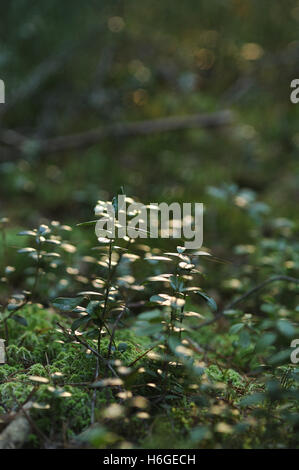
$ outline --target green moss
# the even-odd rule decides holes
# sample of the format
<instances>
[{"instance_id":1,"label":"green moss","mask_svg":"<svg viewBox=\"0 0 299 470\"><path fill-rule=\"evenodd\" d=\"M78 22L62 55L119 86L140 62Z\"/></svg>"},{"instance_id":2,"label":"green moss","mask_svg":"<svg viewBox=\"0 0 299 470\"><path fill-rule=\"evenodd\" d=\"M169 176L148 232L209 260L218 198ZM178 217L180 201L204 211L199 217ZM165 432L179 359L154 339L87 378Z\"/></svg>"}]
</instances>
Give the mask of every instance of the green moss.
<instances>
[{"instance_id":1,"label":"green moss","mask_svg":"<svg viewBox=\"0 0 299 470\"><path fill-rule=\"evenodd\" d=\"M11 364L25 367L28 366L34 362L35 358L34 359L34 354L28 350L23 346L19 347L14 344L10 344L6 349L7 357L7 361Z\"/></svg>"},{"instance_id":2,"label":"green moss","mask_svg":"<svg viewBox=\"0 0 299 470\"><path fill-rule=\"evenodd\" d=\"M92 353L88 353L82 345L78 344L63 342L64 336L56 330L56 321L64 322L61 318L52 312L34 305L28 305L19 313L27 319L28 326L24 327L9 319L9 327L10 335L7 350L8 363L0 368L0 400L4 406L0 409L0 413L18 409L21 404L25 402L35 387L33 398L36 407L31 412L33 419L40 430L46 434L51 430L60 435L65 422L68 438L80 433L90 424L92 390L84 385L93 381L96 367L96 358ZM129 329L116 332L114 344L111 353L111 360L120 360L122 364L127 366L145 352L148 346L148 339L140 339ZM101 408L107 407L107 399L111 404L115 399L110 389L98 389L96 393L96 415L100 420L102 415ZM110 338L103 337L101 347L101 354L107 357ZM37 376L47 379L49 383L43 383L32 380L29 376ZM106 376L107 371L104 365L100 364L99 376ZM38 438L33 434L30 441L32 445L38 445ZM88 340L90 346L96 348L96 342ZM144 365L145 357L139 362Z\"/></svg>"},{"instance_id":3,"label":"green moss","mask_svg":"<svg viewBox=\"0 0 299 470\"><path fill-rule=\"evenodd\" d=\"M118 395L119 387L94 389L90 387L95 377L96 357L81 344L65 341L64 335L57 331L56 324L57 320L68 326L65 319L56 315L52 311L28 305L22 313L28 323L27 327L17 324L12 320L9 321L10 336L7 351L8 363L0 368L0 415L11 411L15 411L30 398L35 403L30 412L34 422L41 432L50 438L61 442L65 436L70 439L80 434L90 426L93 399L95 395L95 421L101 430L97 439L88 442L98 448L113 445L123 439L132 442L136 447L153 448L187 448L194 444L199 445L203 442L194 431L208 426L211 437L225 447L231 445L231 438L225 432L220 437L216 427L221 420L226 420L233 426L240 422L240 439L235 438L233 444L247 447L258 446L266 431L262 419L258 418L256 428L260 436L249 437L250 424L246 423L246 409L243 432L241 416L234 413L241 397L255 390L256 385L249 382L232 368L221 368L215 363L204 369L209 379L208 384L195 374L190 380L192 385L198 385L199 389L186 387L186 368L170 367L166 394L157 369L164 367L160 360L152 360L146 354L137 362L132 375L122 377L125 384L122 388L147 398L149 406L145 409L149 414L148 419L141 419L129 399L122 402L123 416L119 419L106 419L102 414L109 404L119 403ZM136 336L130 328L116 331L110 358L116 370L120 364L127 366L143 355L151 347L150 338ZM104 363L100 361L98 375L99 380L112 376ZM110 340L108 335L101 340L101 354L107 358ZM33 433L30 437L28 445L40 447L40 433ZM217 413L219 401L226 407L220 417ZM85 338L90 347L97 348L97 341ZM157 387L151 388L147 384L153 381ZM152 407L152 397L159 397ZM137 371L138 367L143 367L143 374ZM246 432L247 442L242 438ZM219 388L219 383L227 385ZM224 342L229 343L226 337Z\"/></svg>"},{"instance_id":4,"label":"green moss","mask_svg":"<svg viewBox=\"0 0 299 470\"><path fill-rule=\"evenodd\" d=\"M220 370L220 368L216 365L210 365L206 370L208 377L214 381L221 382L223 382L229 385L230 384L234 386L243 387L245 386L244 380L240 374L234 370L232 369L224 369Z\"/></svg>"},{"instance_id":5,"label":"green moss","mask_svg":"<svg viewBox=\"0 0 299 470\"><path fill-rule=\"evenodd\" d=\"M0 385L0 393L1 401L7 410L13 411L19 408L19 405L25 402L26 398L30 393L32 389L30 385L25 383L27 377L25 374L21 375L15 377L14 381L12 381Z\"/></svg>"},{"instance_id":6,"label":"green moss","mask_svg":"<svg viewBox=\"0 0 299 470\"><path fill-rule=\"evenodd\" d=\"M11 366L7 364L5 364L0 366L0 382L1 382L9 376L16 373L19 369L19 368L15 366Z\"/></svg>"}]
</instances>

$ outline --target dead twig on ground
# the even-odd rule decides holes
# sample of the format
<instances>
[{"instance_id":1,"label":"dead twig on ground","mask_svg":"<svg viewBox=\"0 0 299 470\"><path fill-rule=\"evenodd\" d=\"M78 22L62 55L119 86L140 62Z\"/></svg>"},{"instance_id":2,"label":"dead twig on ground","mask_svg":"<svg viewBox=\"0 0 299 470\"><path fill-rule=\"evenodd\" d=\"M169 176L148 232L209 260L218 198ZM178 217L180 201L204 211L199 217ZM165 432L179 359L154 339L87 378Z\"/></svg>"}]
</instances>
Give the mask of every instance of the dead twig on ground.
<instances>
[{"instance_id":1,"label":"dead twig on ground","mask_svg":"<svg viewBox=\"0 0 299 470\"><path fill-rule=\"evenodd\" d=\"M43 155L53 153L57 153L72 150L77 150L87 148L98 143L102 140L109 137L118 138L124 138L150 135L164 132L177 131L187 129L203 128L208 129L223 127L232 124L232 113L228 110L223 110L218 112L206 114L199 114L188 116L184 116L168 117L137 122L119 123L86 131L78 134L63 136L40 140L33 137L27 137L11 129L7 129L0 132L0 143L22 152L27 143L34 142L38 154Z\"/></svg>"}]
</instances>

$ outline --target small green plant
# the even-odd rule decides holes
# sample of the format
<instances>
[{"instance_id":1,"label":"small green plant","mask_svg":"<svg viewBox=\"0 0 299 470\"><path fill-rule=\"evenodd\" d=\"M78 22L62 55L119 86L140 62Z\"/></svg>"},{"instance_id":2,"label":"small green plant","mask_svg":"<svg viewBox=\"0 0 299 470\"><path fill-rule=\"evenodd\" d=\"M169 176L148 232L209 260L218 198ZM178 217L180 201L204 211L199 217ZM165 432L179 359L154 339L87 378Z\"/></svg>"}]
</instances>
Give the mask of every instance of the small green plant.
<instances>
[{"instance_id":1,"label":"small green plant","mask_svg":"<svg viewBox=\"0 0 299 470\"><path fill-rule=\"evenodd\" d=\"M60 442L79 446L88 444L98 447L133 445L150 447L155 444L202 447L266 447L295 445L299 421L298 394L298 366L290 364L290 341L298 335L294 294L298 282L293 269L298 260L295 250L290 249L283 262L280 247L285 246L281 232L279 241L262 240L254 250L248 246L237 246L237 256L251 255L255 263L271 257L275 274L252 287L251 272L246 262L237 282L235 274L223 282L222 296L237 289L238 295L225 304L215 289L204 288L208 283L207 261L220 262L208 249L188 250L179 245L166 251L127 237L123 239L99 238L96 246L78 250L70 228L55 221L33 230L22 231L19 235L32 242L18 250L19 256L26 257L24 283L19 292L10 291L2 307L0 322L0 333L7 341L7 364L0 368L1 414L20 409L29 401L34 404L30 414L35 426L31 445L48 445L55 433ZM79 233L95 225L96 221L80 223L75 232ZM4 242L7 221L1 224ZM257 305L251 302L259 293L261 300ZM4 271L9 261L3 255ZM260 237L261 221L258 217L257 222ZM99 216L100 202L95 210ZM278 268L282 262L285 269Z\"/></svg>"}]
</instances>

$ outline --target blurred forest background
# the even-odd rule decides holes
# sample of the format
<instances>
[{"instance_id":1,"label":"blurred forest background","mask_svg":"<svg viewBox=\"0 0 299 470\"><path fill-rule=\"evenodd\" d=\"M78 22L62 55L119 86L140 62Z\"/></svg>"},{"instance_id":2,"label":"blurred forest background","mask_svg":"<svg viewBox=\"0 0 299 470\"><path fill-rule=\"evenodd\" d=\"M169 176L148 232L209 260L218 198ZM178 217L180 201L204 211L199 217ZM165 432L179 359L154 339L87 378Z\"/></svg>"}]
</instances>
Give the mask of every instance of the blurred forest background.
<instances>
[{"instance_id":1,"label":"blurred forest background","mask_svg":"<svg viewBox=\"0 0 299 470\"><path fill-rule=\"evenodd\" d=\"M165 201L202 202L206 205L204 244L231 261L233 245L251 241L252 218L256 220L271 210L272 216L289 219L298 224L298 187L299 107L290 102L290 81L297 77L299 52L298 30L299 6L298 1L210 0L180 2L168 1L100 1L44 2L17 0L6 5L1 14L0 74L6 85L6 104L1 104L0 163L0 216L9 216L16 229L58 219L71 225L92 218L92 209L98 199L110 199L122 184L128 196L133 195L145 203ZM169 127L168 117L179 117Z\"/></svg>"}]
</instances>

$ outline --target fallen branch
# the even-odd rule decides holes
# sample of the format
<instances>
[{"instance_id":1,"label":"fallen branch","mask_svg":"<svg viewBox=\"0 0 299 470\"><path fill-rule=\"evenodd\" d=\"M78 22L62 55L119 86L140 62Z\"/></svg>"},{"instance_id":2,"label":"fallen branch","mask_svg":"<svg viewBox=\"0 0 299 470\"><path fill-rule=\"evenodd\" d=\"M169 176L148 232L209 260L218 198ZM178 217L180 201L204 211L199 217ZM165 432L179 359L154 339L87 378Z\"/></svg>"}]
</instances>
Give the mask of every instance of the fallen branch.
<instances>
[{"instance_id":1,"label":"fallen branch","mask_svg":"<svg viewBox=\"0 0 299 470\"><path fill-rule=\"evenodd\" d=\"M119 123L110 125L105 127L101 127L81 133L72 135L40 140L24 136L13 130L3 130L0 134L0 143L12 147L17 150L22 151L27 143L34 142L38 153L42 155L72 150L84 149L96 144L105 138L109 137L118 138L123 138L150 135L158 133L183 130L183 129L202 128L211 129L226 126L232 124L232 115L229 109L209 114L198 114L189 116L177 117L171 117L127 123Z\"/></svg>"}]
</instances>

